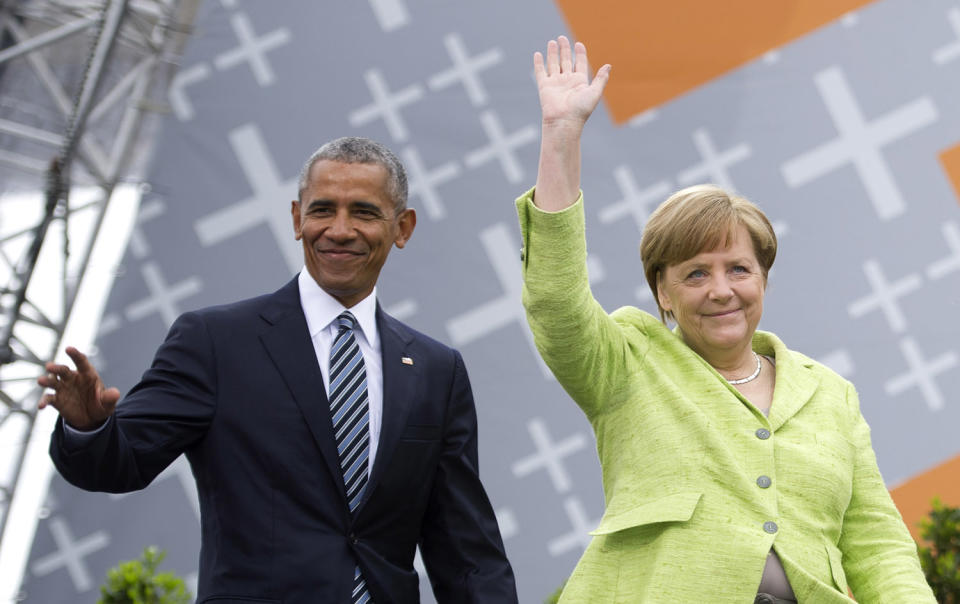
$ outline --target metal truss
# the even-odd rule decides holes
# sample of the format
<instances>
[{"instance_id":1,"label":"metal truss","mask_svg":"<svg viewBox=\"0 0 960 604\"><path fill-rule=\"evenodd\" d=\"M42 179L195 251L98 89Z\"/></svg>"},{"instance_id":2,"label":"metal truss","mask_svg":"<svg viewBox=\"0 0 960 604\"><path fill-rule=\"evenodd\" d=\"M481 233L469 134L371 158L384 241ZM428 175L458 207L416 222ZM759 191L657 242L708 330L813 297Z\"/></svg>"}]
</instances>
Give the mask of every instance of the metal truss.
<instances>
[{"instance_id":1,"label":"metal truss","mask_svg":"<svg viewBox=\"0 0 960 604\"><path fill-rule=\"evenodd\" d=\"M139 182L149 156L159 116L167 112L167 90L188 35L200 0L0 0L0 221L7 215L7 224L0 222L0 547L6 546L7 522L24 478L22 471L36 423L40 390L35 381L62 345L62 339L107 208L119 182ZM57 264L53 276L36 271L41 255ZM22 219L29 214L26 225L8 229L10 215ZM94 192L80 199L79 188Z\"/></svg>"}]
</instances>

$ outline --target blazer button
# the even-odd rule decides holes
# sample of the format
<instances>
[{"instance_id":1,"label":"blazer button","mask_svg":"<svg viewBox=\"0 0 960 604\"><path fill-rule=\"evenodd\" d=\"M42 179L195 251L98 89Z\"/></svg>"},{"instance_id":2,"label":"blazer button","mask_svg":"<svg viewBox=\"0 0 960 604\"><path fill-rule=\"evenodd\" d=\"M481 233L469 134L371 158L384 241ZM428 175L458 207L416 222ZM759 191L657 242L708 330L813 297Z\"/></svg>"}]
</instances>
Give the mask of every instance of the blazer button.
<instances>
[{"instance_id":1,"label":"blazer button","mask_svg":"<svg viewBox=\"0 0 960 604\"><path fill-rule=\"evenodd\" d=\"M763 489L770 487L772 483L771 479L768 476L762 475L757 478L756 482L759 487Z\"/></svg>"},{"instance_id":2,"label":"blazer button","mask_svg":"<svg viewBox=\"0 0 960 604\"><path fill-rule=\"evenodd\" d=\"M358 539L355 533L350 533L348 536L349 541L350 539L351 544L355 545L358 544Z\"/></svg>"},{"instance_id":3,"label":"blazer button","mask_svg":"<svg viewBox=\"0 0 960 604\"><path fill-rule=\"evenodd\" d=\"M770 438L771 434L769 430L763 428L759 428L761 429L756 430L755 434L758 439L765 440Z\"/></svg>"},{"instance_id":4,"label":"blazer button","mask_svg":"<svg viewBox=\"0 0 960 604\"><path fill-rule=\"evenodd\" d=\"M775 534L778 530L778 525L774 522L768 521L763 524L764 531L770 534Z\"/></svg>"}]
</instances>

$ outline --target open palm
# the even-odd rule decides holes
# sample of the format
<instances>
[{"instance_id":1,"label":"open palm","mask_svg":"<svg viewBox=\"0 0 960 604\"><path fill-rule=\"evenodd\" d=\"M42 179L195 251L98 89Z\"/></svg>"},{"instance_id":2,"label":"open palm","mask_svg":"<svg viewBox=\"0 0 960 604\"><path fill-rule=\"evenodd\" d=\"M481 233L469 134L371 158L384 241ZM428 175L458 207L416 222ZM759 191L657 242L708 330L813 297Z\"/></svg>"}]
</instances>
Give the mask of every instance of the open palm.
<instances>
[{"instance_id":1,"label":"open palm","mask_svg":"<svg viewBox=\"0 0 960 604\"><path fill-rule=\"evenodd\" d=\"M597 73L592 82L589 79L586 47L578 42L573 49L565 36L559 36L557 40L550 40L547 47L546 60L538 51L534 56L534 67L538 88L543 120L545 124L568 122L581 125L586 122L598 103L609 76L610 66L605 64Z\"/></svg>"}]
</instances>

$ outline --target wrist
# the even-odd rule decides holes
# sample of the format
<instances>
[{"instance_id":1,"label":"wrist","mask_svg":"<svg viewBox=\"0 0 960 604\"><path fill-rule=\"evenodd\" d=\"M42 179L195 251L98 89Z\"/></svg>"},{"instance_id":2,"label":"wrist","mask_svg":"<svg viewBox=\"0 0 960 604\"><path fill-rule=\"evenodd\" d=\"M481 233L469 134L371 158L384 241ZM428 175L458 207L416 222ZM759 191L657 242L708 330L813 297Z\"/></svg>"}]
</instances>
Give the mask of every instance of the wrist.
<instances>
[{"instance_id":1,"label":"wrist","mask_svg":"<svg viewBox=\"0 0 960 604\"><path fill-rule=\"evenodd\" d=\"M543 118L541 122L541 130L544 135L551 134L579 137L583 131L586 121L576 118Z\"/></svg>"}]
</instances>

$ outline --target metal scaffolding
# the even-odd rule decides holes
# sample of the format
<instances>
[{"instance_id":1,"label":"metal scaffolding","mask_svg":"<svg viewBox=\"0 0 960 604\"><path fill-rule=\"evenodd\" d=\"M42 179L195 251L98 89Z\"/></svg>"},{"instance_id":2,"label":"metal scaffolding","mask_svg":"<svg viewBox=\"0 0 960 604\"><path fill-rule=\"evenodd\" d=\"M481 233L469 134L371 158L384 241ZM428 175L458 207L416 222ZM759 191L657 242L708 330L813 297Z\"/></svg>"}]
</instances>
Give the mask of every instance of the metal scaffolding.
<instances>
[{"instance_id":1,"label":"metal scaffolding","mask_svg":"<svg viewBox=\"0 0 960 604\"><path fill-rule=\"evenodd\" d=\"M62 339L106 211L116 187L123 182L141 183L159 118L168 111L167 92L194 19L200 0L0 0L0 285L0 452L0 548L6 547L9 513L17 500L31 438L47 438L36 434L37 404L42 393L35 380L62 345ZM37 263L42 251L58 259L56 295L38 285ZM2 216L26 218L28 225L9 229ZM79 186L94 190L93 199L76 200Z\"/></svg>"}]
</instances>

